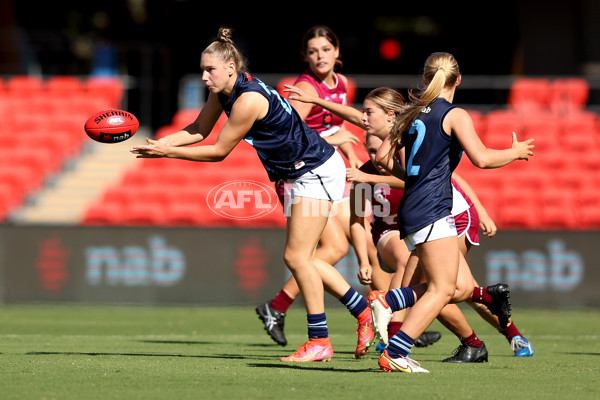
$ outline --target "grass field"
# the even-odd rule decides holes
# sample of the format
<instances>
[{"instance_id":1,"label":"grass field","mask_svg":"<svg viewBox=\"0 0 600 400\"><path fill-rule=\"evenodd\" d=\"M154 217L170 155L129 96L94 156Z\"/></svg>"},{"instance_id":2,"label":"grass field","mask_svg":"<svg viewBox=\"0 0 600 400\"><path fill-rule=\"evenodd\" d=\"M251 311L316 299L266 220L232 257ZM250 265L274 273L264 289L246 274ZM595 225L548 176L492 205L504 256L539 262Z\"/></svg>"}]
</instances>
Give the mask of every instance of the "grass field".
<instances>
[{"instance_id":1,"label":"grass field","mask_svg":"<svg viewBox=\"0 0 600 400\"><path fill-rule=\"evenodd\" d=\"M433 346L414 349L412 357L422 362L431 374L392 374L379 371L376 354L370 353L360 361L353 358L356 339L353 320L341 305L327 309L328 322L335 353L332 363L289 364L280 362L279 357L291 354L306 338L305 314L301 305L294 305L288 314L286 328L289 344L285 348L275 345L265 333L252 307L240 308L101 306L60 305L2 305L0 309L0 399L278 399L524 399L600 399L600 310L515 310L515 320L522 333L532 341L536 352L534 358L514 358L507 341L468 308L464 313L489 350L489 363L457 365L438 362L452 353L459 341L436 322L432 327L443 332L443 338Z\"/></svg>"}]
</instances>

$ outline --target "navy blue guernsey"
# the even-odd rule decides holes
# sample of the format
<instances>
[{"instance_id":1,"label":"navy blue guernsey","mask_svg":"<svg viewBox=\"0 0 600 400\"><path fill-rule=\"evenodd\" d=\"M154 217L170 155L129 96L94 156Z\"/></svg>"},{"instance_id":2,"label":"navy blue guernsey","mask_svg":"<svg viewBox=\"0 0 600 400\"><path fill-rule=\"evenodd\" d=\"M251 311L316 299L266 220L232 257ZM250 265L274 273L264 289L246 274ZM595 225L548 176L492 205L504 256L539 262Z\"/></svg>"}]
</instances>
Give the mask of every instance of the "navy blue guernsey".
<instances>
[{"instance_id":1,"label":"navy blue guernsey","mask_svg":"<svg viewBox=\"0 0 600 400\"><path fill-rule=\"evenodd\" d=\"M443 120L447 114L454 106L443 98L439 98L422 110L419 116L412 125L408 133L404 137L406 141L405 155L406 161L406 173L405 192L400 204L398 215L398 222L400 233L402 238L423 228L444 217L451 215L452 203L452 193L451 174L458 164L461 158L463 150L455 137L447 134L443 131L442 124Z\"/></svg>"},{"instance_id":2,"label":"navy blue guernsey","mask_svg":"<svg viewBox=\"0 0 600 400\"><path fill-rule=\"evenodd\" d=\"M296 178L324 163L334 154L335 148L329 144L315 131L308 127L295 110L276 90L268 86L259 80L247 74L240 73L233 88L232 96L228 97L221 93L218 98L227 116L229 116L234 103L245 92L256 92L262 94L269 102L269 110L263 119L255 122L243 139L254 147L271 181Z\"/></svg>"}]
</instances>

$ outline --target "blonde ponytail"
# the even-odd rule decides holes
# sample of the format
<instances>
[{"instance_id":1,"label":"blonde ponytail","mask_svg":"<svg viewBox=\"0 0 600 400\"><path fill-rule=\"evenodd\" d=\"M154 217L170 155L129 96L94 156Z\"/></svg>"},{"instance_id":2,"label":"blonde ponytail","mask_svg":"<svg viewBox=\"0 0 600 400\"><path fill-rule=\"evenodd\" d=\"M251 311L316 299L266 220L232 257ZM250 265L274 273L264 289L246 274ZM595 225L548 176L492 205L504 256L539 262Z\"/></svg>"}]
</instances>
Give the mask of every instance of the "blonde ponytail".
<instances>
[{"instance_id":1,"label":"blonde ponytail","mask_svg":"<svg viewBox=\"0 0 600 400\"><path fill-rule=\"evenodd\" d=\"M406 107L404 112L398 116L390 134L392 145L391 151L395 153L405 145L408 132L413 123L418 117L421 111L437 99L444 88L456 84L458 77L460 73L457 62L451 54L439 52L430 55L425 63L423 75L423 80L428 86L418 94L412 91L408 92L410 104Z\"/></svg>"}]
</instances>

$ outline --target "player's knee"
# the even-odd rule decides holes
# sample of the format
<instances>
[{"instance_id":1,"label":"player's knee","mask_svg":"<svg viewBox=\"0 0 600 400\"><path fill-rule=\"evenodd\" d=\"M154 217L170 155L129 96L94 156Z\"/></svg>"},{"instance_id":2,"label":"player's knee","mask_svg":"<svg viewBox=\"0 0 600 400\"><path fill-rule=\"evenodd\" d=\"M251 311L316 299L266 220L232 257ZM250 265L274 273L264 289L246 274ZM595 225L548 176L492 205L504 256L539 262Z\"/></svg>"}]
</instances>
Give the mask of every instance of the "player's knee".
<instances>
[{"instance_id":1,"label":"player's knee","mask_svg":"<svg viewBox=\"0 0 600 400\"><path fill-rule=\"evenodd\" d=\"M325 242L323 241L321 242L319 247L317 250L317 256L330 264L334 265L346 255L349 249L349 245L348 241L336 240L330 240Z\"/></svg>"},{"instance_id":2,"label":"player's knee","mask_svg":"<svg viewBox=\"0 0 600 400\"><path fill-rule=\"evenodd\" d=\"M454 302L458 302L467 301L471 300L473 291L473 287L457 285L455 289L452 297L452 301Z\"/></svg>"},{"instance_id":3,"label":"player's knee","mask_svg":"<svg viewBox=\"0 0 600 400\"><path fill-rule=\"evenodd\" d=\"M339 261L340 260L348 253L349 249L349 243L346 241L342 242L340 242L334 243L331 247L331 253L333 258Z\"/></svg>"},{"instance_id":4,"label":"player's knee","mask_svg":"<svg viewBox=\"0 0 600 400\"><path fill-rule=\"evenodd\" d=\"M296 251L286 249L283 256L284 262L289 269L292 273L300 268L301 268L307 264L305 256Z\"/></svg>"},{"instance_id":5,"label":"player's knee","mask_svg":"<svg viewBox=\"0 0 600 400\"><path fill-rule=\"evenodd\" d=\"M457 291L455 285L434 285L436 286L428 285L428 291L432 293L439 301L445 304L452 302L456 299L456 295Z\"/></svg>"}]
</instances>

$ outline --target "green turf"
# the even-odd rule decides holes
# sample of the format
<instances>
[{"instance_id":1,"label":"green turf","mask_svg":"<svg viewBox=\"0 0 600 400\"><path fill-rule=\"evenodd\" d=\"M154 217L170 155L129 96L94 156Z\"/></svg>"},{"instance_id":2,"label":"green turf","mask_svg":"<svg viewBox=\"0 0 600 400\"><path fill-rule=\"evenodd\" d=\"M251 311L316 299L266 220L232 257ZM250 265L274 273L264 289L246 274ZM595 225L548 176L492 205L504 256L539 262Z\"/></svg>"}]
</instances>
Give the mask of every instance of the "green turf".
<instances>
[{"instance_id":1,"label":"green turf","mask_svg":"<svg viewBox=\"0 0 600 400\"><path fill-rule=\"evenodd\" d=\"M518 328L533 342L536 353L533 358L514 358L505 338L497 333L470 309L464 309L467 318L486 345L490 354L489 363L457 365L438 362L452 353L459 342L436 322L432 327L442 331L443 338L435 345L422 349L414 349L412 356L430 370L430 374L392 374L379 371L376 355L369 353L364 359L356 360L353 356L356 338L352 317L340 306L329 307L327 314L335 355L332 363L289 364L280 362L279 358L289 354L306 339L305 313L300 305L294 305L286 319L286 331L290 344L285 347L276 346L265 333L252 307L244 308L87 306L72 305L2 305L0 309L0 399L278 399L492 399L600 399L600 310L515 310L514 315Z\"/></svg>"}]
</instances>

